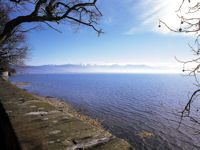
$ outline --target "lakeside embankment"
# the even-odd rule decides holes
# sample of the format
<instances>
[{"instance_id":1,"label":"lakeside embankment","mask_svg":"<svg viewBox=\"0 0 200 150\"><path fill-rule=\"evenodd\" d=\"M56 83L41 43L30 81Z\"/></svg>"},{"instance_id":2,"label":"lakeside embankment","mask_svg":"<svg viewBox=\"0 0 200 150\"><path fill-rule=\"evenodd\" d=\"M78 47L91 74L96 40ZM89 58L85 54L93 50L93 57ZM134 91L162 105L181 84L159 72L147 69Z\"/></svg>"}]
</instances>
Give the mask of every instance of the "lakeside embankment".
<instances>
[{"instance_id":1,"label":"lakeside embankment","mask_svg":"<svg viewBox=\"0 0 200 150\"><path fill-rule=\"evenodd\" d=\"M77 149L98 150L128 150L133 149L127 142L112 135L107 131L102 128L98 121L77 113L68 104L53 98L48 98L36 96L29 93L23 90L8 82L4 81L0 81L0 102L8 115L11 125L22 149L28 150L35 149L40 150L45 149L54 150L73 150ZM2 124L0 128L3 128ZM8 143L11 141L7 141Z\"/></svg>"}]
</instances>

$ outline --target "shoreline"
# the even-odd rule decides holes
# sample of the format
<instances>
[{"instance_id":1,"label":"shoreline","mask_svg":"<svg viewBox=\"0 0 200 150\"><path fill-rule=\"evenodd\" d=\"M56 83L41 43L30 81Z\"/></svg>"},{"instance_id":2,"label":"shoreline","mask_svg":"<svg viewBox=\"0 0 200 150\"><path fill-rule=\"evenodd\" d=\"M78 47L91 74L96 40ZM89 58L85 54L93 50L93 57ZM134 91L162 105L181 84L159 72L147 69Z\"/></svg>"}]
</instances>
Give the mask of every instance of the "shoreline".
<instances>
[{"instance_id":1,"label":"shoreline","mask_svg":"<svg viewBox=\"0 0 200 150\"><path fill-rule=\"evenodd\" d=\"M32 83L26 82L14 82L8 81L12 84L18 86L23 86L30 85Z\"/></svg>"},{"instance_id":2,"label":"shoreline","mask_svg":"<svg viewBox=\"0 0 200 150\"><path fill-rule=\"evenodd\" d=\"M12 84L16 86L24 91L25 91L31 94L38 99L42 100L40 101L45 101L49 103L49 104L54 106L60 111L71 114L73 116L71 117L76 117L77 119L81 119L80 120L89 122L90 124L95 126L103 130L105 130L103 126L101 125L101 121L97 118L94 119L86 115L82 114L74 109L70 104L57 98L49 96L40 96L36 94L32 93L29 92L22 88L18 87L19 86L24 86L32 84L28 82L12 82L8 81Z\"/></svg>"},{"instance_id":3,"label":"shoreline","mask_svg":"<svg viewBox=\"0 0 200 150\"><path fill-rule=\"evenodd\" d=\"M34 94L29 93L18 87L16 83L7 82L3 81L0 81L0 92L1 102L5 108L16 134L23 149L30 149L37 145L39 145L41 149L64 149L68 150L83 149L96 149L100 150L106 149L126 150L135 149L129 144L124 140L118 138L114 136L103 128L103 127L98 119L91 119L90 117L83 115L76 111L67 103L55 98L38 96ZM35 138L39 136L39 140Z\"/></svg>"},{"instance_id":4,"label":"shoreline","mask_svg":"<svg viewBox=\"0 0 200 150\"><path fill-rule=\"evenodd\" d=\"M40 96L36 94L34 94L30 93L33 95L37 98L41 100L43 100L47 102L51 105L55 106L58 110L63 112L68 113L73 117L74 117L83 121L85 121L91 124L92 125L97 127L101 129L101 130L105 130L103 126L102 127L101 122L98 118L94 119L90 117L85 115L78 112L68 103L61 100L60 99L48 96ZM108 130L107 132L109 132Z\"/></svg>"}]
</instances>

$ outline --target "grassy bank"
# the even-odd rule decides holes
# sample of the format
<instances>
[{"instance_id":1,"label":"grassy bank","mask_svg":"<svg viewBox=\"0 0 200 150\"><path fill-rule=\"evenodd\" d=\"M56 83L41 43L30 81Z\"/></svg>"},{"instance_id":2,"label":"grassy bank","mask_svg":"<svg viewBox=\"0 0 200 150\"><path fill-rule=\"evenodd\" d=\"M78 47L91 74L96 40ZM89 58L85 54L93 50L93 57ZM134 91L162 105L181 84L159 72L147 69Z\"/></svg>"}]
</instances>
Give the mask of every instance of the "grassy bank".
<instances>
[{"instance_id":1,"label":"grassy bank","mask_svg":"<svg viewBox=\"0 0 200 150\"><path fill-rule=\"evenodd\" d=\"M12 127L22 149L27 150L31 150L35 149L40 150L73 150L77 149L98 150L128 150L133 149L127 142L112 135L108 132L103 129L100 124L98 120L94 120L80 114L73 110L68 104L53 98L47 98L35 96L23 90L8 82L0 81L0 101L5 109L11 123Z\"/></svg>"}]
</instances>

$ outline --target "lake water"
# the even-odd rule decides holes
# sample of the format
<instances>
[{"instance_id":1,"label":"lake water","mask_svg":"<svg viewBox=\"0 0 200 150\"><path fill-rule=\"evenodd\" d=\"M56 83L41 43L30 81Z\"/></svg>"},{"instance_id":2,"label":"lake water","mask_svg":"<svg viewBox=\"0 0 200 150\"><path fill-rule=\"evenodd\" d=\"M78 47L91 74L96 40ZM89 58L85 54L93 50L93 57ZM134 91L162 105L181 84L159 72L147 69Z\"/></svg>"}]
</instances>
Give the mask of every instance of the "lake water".
<instances>
[{"instance_id":1,"label":"lake water","mask_svg":"<svg viewBox=\"0 0 200 150\"><path fill-rule=\"evenodd\" d=\"M177 111L181 111L184 106L187 103L189 92L195 89L192 84L194 81L188 77L184 77L180 75L172 74L90 74L43 74L41 75L33 74L31 75L21 75L9 78L11 81L30 82L31 85L22 87L33 93L43 96L49 96L59 98L69 103L78 111L94 118L98 118L103 121L103 126L113 134L128 141L131 144L138 150L166 150L170 149L175 150L195 150L200 149L200 134L194 135L195 131L200 130L200 128L189 121L185 120L179 129L177 130L179 118ZM145 137L145 132L148 132L150 136Z\"/></svg>"}]
</instances>

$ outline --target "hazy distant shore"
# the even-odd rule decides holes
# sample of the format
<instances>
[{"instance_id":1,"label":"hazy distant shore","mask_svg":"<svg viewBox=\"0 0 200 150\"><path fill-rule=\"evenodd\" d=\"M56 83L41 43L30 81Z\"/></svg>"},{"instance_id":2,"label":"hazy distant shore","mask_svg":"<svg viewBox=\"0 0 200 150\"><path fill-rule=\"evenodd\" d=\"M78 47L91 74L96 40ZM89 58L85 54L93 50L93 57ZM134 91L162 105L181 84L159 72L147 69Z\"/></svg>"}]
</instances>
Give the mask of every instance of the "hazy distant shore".
<instances>
[{"instance_id":1,"label":"hazy distant shore","mask_svg":"<svg viewBox=\"0 0 200 150\"><path fill-rule=\"evenodd\" d=\"M67 64L63 65L49 65L35 66L31 66L15 67L15 68L19 74L56 74L75 73L182 73L180 72L182 69L176 66L160 66L140 65L135 65L131 64L125 65L120 65L116 64L110 65L102 65L80 64Z\"/></svg>"}]
</instances>

